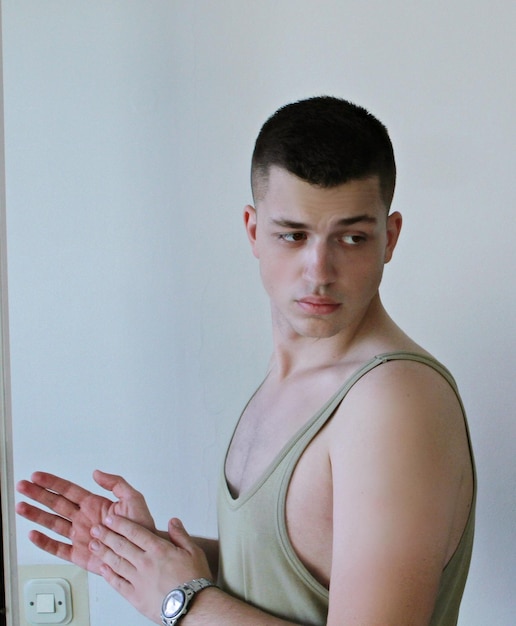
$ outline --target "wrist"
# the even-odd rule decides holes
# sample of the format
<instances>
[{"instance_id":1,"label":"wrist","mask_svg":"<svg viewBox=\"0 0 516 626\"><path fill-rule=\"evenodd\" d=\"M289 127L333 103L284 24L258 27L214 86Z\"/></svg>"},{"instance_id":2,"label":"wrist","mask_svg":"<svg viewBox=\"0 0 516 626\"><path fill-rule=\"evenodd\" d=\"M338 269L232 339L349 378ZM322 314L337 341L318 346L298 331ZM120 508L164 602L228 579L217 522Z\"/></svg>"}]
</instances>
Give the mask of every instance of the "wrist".
<instances>
[{"instance_id":1,"label":"wrist","mask_svg":"<svg viewBox=\"0 0 516 626\"><path fill-rule=\"evenodd\" d=\"M205 589L216 586L214 582L207 578L197 578L182 584L171 590L163 599L161 610L161 619L164 626L177 626L190 609L195 596Z\"/></svg>"}]
</instances>

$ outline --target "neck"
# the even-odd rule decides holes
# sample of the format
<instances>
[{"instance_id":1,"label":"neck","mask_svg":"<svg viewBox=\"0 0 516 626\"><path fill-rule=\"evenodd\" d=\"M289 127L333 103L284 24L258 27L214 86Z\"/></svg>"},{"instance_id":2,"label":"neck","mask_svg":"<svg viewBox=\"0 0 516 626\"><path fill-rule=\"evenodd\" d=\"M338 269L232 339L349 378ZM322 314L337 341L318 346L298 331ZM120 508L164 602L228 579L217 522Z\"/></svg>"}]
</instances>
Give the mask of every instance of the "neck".
<instances>
[{"instance_id":1,"label":"neck","mask_svg":"<svg viewBox=\"0 0 516 626\"><path fill-rule=\"evenodd\" d=\"M325 369L351 362L365 360L378 351L382 351L398 329L386 312L378 296L371 304L366 314L360 318L359 322L341 329L338 333L328 337L319 337L303 336L279 323L273 318L273 332L274 348L271 365L277 377L284 378L306 371Z\"/></svg>"}]
</instances>

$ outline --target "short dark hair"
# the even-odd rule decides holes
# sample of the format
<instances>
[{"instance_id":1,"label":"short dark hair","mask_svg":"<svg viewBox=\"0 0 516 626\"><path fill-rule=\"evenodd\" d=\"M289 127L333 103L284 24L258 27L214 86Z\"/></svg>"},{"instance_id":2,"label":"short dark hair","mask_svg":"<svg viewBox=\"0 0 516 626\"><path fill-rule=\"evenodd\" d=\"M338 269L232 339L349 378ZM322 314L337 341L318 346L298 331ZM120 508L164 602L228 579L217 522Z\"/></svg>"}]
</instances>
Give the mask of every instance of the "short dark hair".
<instances>
[{"instance_id":1,"label":"short dark hair","mask_svg":"<svg viewBox=\"0 0 516 626\"><path fill-rule=\"evenodd\" d=\"M351 181L378 175L381 194L387 208L391 205L395 187L396 169L393 148L386 127L365 109L340 98L328 96L320 96L294 102L281 107L265 122L257 138L252 158L251 183L255 203L265 192L269 170L273 165L284 169L310 184L324 188L330 188Z\"/></svg>"}]
</instances>

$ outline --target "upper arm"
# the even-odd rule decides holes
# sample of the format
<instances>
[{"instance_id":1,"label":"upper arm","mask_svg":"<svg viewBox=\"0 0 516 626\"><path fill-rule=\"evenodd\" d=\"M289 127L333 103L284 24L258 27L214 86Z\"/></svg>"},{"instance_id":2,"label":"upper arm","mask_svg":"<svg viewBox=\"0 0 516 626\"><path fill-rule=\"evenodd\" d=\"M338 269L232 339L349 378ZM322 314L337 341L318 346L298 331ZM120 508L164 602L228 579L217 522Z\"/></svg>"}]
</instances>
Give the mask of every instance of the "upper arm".
<instances>
[{"instance_id":1,"label":"upper arm","mask_svg":"<svg viewBox=\"0 0 516 626\"><path fill-rule=\"evenodd\" d=\"M442 377L428 367L405 362L392 362L373 370L352 389L331 424L332 432L330 452L333 487L333 542L328 625L390 626L414 626L427 624L431 616L441 575L454 538L458 517L458 496L469 465L469 454L460 405L453 391Z\"/></svg>"}]
</instances>

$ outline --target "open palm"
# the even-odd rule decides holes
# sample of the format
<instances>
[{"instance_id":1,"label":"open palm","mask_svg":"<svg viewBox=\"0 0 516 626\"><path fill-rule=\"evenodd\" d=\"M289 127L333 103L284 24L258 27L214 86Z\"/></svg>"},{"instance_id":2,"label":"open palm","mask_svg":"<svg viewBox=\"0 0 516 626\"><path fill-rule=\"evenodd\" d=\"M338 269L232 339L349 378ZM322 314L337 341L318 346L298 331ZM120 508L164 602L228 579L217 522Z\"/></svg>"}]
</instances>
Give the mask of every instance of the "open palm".
<instances>
[{"instance_id":1,"label":"open palm","mask_svg":"<svg viewBox=\"0 0 516 626\"><path fill-rule=\"evenodd\" d=\"M68 539L70 543L57 540L37 530L32 530L29 535L30 540L38 547L49 553L71 562L93 573L99 573L101 562L89 549L91 526L102 524L107 515L114 514L125 517L143 526L152 532L156 532L155 524L142 494L137 491L120 476L97 471L93 474L95 481L102 487L112 492L116 501L93 493L67 480L46 472L37 472L33 474L30 481L23 480L18 483L17 490L25 496L50 509L51 513L25 502L20 502L16 509L18 514L50 531Z\"/></svg>"}]
</instances>

